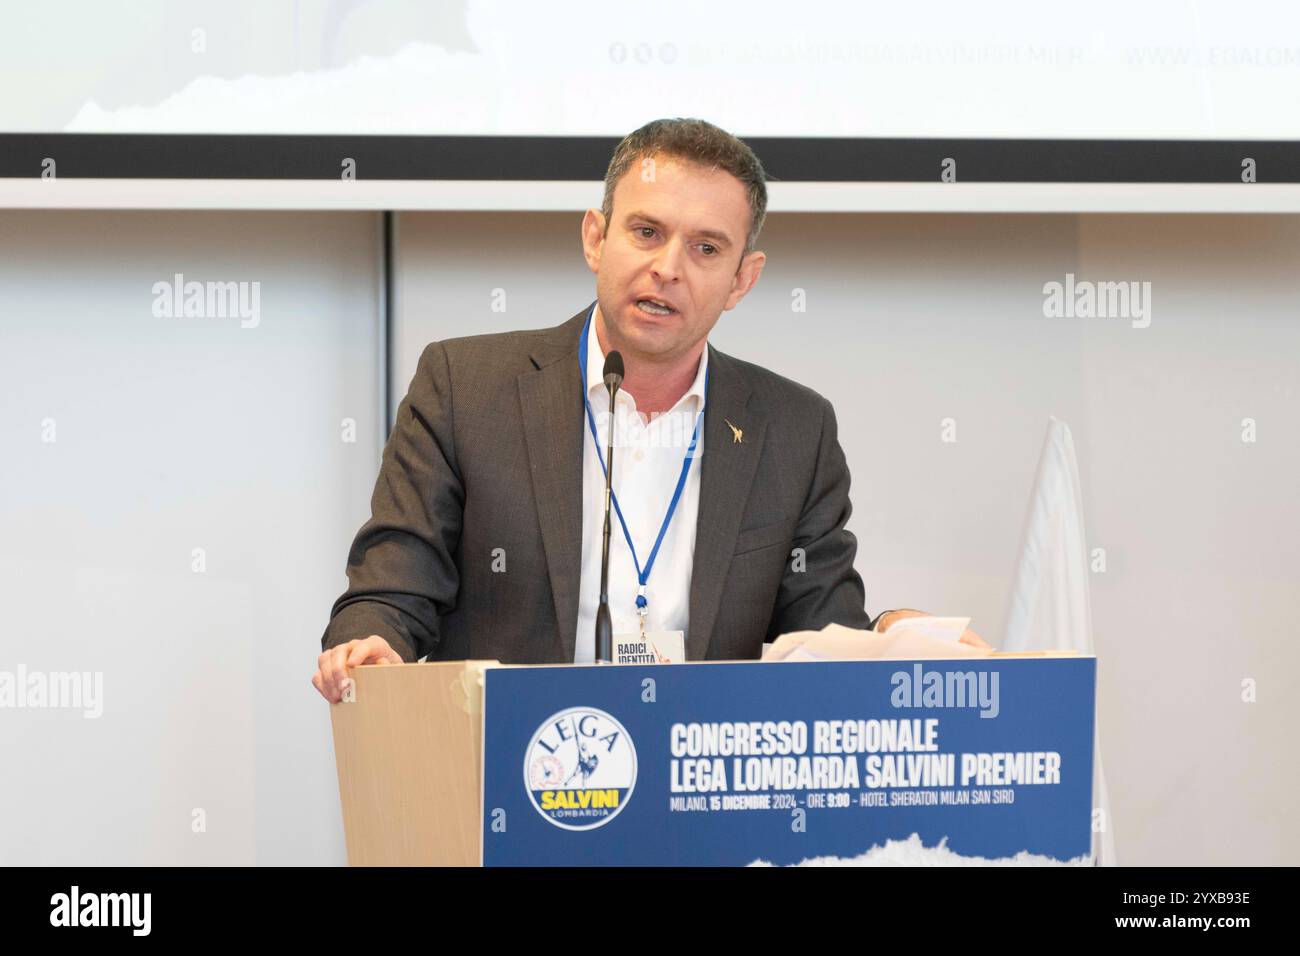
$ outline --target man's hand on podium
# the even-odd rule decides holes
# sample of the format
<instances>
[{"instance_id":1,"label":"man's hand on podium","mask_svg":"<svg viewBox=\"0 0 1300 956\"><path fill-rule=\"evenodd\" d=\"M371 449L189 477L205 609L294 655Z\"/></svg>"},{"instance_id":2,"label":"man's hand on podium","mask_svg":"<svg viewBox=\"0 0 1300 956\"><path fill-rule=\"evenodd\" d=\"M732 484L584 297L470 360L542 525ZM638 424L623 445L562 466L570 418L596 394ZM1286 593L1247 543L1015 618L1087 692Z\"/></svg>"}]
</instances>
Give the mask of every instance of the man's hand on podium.
<instances>
[{"instance_id":1,"label":"man's hand on podium","mask_svg":"<svg viewBox=\"0 0 1300 956\"><path fill-rule=\"evenodd\" d=\"M402 657L380 635L372 635L364 639L356 639L329 649L322 653L318 660L318 667L312 678L312 684L326 700L336 704L342 698L345 680L350 680L347 668L368 664L402 664Z\"/></svg>"}]
</instances>

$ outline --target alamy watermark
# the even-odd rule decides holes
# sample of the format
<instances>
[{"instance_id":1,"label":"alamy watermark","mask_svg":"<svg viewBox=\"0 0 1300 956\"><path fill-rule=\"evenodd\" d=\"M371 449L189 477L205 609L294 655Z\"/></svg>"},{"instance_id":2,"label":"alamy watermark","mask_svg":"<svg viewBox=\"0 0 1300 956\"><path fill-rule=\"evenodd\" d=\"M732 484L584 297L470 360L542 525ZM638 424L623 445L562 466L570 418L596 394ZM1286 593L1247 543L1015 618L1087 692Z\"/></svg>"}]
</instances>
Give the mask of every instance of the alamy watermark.
<instances>
[{"instance_id":1,"label":"alamy watermark","mask_svg":"<svg viewBox=\"0 0 1300 956\"><path fill-rule=\"evenodd\" d=\"M701 457L703 452L703 425L696 410L680 409L650 413L648 422L641 419L640 414L622 405L617 405L614 414L613 444L616 449L638 449L665 448L689 451L698 420L700 432L692 457ZM606 446L609 434L610 413L607 408L592 411L602 452Z\"/></svg>"},{"instance_id":2,"label":"alamy watermark","mask_svg":"<svg viewBox=\"0 0 1300 956\"><path fill-rule=\"evenodd\" d=\"M1111 318L1130 319L1133 328L1146 329L1151 323L1151 281L1112 281L1096 282L1088 280L1076 281L1074 273L1067 273L1064 282L1050 281L1043 285L1043 316L1050 318Z\"/></svg>"},{"instance_id":3,"label":"alamy watermark","mask_svg":"<svg viewBox=\"0 0 1300 956\"><path fill-rule=\"evenodd\" d=\"M186 281L182 273L175 273L171 282L161 281L154 283L151 290L154 295L151 312L155 317L166 318L194 317L199 318L216 318L239 317L241 328L256 328L260 323L260 281Z\"/></svg>"},{"instance_id":4,"label":"alamy watermark","mask_svg":"<svg viewBox=\"0 0 1300 956\"><path fill-rule=\"evenodd\" d=\"M15 671L0 670L0 709L81 709L85 719L97 719L103 714L103 672L61 672L29 671L24 664L19 663Z\"/></svg>"},{"instance_id":5,"label":"alamy watermark","mask_svg":"<svg viewBox=\"0 0 1300 956\"><path fill-rule=\"evenodd\" d=\"M52 927L130 927L134 936L148 936L151 931L151 892L96 893L82 892L78 885L72 885L68 893L57 893L50 897L51 910L49 920Z\"/></svg>"},{"instance_id":6,"label":"alamy watermark","mask_svg":"<svg viewBox=\"0 0 1300 956\"><path fill-rule=\"evenodd\" d=\"M911 669L893 672L890 679L893 689L890 696L891 706L895 708L978 708L980 718L996 718L1000 711L1000 676L998 671L965 671L942 669L925 669L921 663L915 663Z\"/></svg>"}]
</instances>

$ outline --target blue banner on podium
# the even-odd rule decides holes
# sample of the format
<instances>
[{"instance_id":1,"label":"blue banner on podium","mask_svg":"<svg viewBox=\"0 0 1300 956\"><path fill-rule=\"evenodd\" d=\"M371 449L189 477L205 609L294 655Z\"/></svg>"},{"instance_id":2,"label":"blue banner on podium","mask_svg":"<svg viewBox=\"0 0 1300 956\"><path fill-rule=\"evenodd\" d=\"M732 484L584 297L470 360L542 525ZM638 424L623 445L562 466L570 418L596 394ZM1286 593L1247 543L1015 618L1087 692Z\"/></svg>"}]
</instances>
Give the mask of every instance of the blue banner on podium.
<instances>
[{"instance_id":1,"label":"blue banner on podium","mask_svg":"<svg viewBox=\"0 0 1300 956\"><path fill-rule=\"evenodd\" d=\"M965 857L1006 858L1025 852L1063 862L1090 854L1095 668L1092 657L974 659L493 668L486 671L484 707L483 865L744 865L759 860L785 865L819 857L849 858L916 833L925 848L940 846Z\"/></svg>"}]
</instances>

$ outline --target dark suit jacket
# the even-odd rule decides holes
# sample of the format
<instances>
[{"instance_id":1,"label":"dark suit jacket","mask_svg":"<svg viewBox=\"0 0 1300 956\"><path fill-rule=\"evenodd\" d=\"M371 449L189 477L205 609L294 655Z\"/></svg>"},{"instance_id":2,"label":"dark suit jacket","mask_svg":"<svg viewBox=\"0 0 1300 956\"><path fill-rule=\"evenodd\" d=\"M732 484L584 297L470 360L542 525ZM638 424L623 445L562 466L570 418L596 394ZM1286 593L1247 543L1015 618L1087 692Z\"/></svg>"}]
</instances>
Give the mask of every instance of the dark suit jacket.
<instances>
[{"instance_id":1,"label":"dark suit jacket","mask_svg":"<svg viewBox=\"0 0 1300 956\"><path fill-rule=\"evenodd\" d=\"M588 309L556 328L467 337L426 346L384 452L372 500L372 517L360 528L348 556L349 587L335 603L322 648L379 633L406 661L474 658L519 664L574 661L583 533L597 533L603 516L582 514L583 447L586 431L577 344ZM710 347L697 532L689 598L688 660L758 658L763 642L788 631L820 628L830 622L869 628L862 581L854 569L856 539L847 529L850 478L830 403L810 389ZM738 444L724 418L744 430Z\"/></svg>"}]
</instances>

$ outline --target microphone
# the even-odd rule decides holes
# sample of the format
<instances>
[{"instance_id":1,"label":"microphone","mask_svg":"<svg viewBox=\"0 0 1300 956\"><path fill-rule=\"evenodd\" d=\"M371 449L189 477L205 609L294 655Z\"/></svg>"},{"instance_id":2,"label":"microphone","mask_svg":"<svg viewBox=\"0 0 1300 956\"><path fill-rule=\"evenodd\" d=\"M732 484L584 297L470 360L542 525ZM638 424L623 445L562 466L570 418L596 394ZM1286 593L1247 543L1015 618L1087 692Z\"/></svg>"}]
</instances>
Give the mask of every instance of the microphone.
<instances>
[{"instance_id":1,"label":"microphone","mask_svg":"<svg viewBox=\"0 0 1300 956\"><path fill-rule=\"evenodd\" d=\"M599 603L595 623L595 658L596 662L613 663L612 628L608 599L609 550L611 526L611 496L614 455L615 396L624 376L624 363L619 351L611 351L606 358L603 370L603 379L610 396L610 414L607 440L606 463L606 476Z\"/></svg>"},{"instance_id":2,"label":"microphone","mask_svg":"<svg viewBox=\"0 0 1300 956\"><path fill-rule=\"evenodd\" d=\"M624 365L621 353L612 350L606 358L603 373L603 380L607 387L611 389L611 401L614 392L619 388L624 377Z\"/></svg>"}]
</instances>

